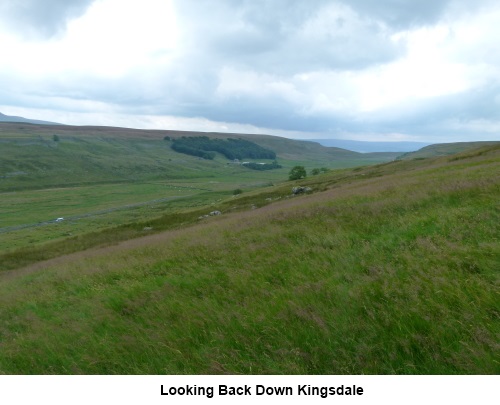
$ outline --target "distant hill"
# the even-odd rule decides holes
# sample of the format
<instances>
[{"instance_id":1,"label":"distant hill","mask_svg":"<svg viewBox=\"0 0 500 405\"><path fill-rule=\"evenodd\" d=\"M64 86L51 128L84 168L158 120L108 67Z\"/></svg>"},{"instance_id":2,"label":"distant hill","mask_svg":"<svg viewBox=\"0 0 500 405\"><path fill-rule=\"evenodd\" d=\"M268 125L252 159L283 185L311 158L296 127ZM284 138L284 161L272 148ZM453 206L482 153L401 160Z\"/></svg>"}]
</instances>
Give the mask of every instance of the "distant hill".
<instances>
[{"instance_id":1,"label":"distant hill","mask_svg":"<svg viewBox=\"0 0 500 405\"><path fill-rule=\"evenodd\" d=\"M171 147L172 143L183 137L206 137L213 140L237 139L250 141L261 147L275 152L278 163L282 167L261 178L260 182L272 182L287 179L289 170L296 165L303 165L308 171L322 167L330 169L352 167L393 161L400 153L377 153L363 154L338 148L326 147L314 142L299 141L275 136L226 133L209 133L163 130L145 130L109 127L53 125L29 125L17 122L2 122L0 126L0 191L104 183L111 183L119 181L142 181L158 179L177 179L219 177L221 169L227 166L227 158L220 154L210 161L174 151ZM246 176L250 170L243 167L233 167L234 171Z\"/></svg>"},{"instance_id":2,"label":"distant hill","mask_svg":"<svg viewBox=\"0 0 500 405\"><path fill-rule=\"evenodd\" d=\"M217 152L232 160L237 159L251 158L256 159L276 159L276 154L273 150L266 149L248 140L228 138L229 139L211 139L205 136L199 137L185 137L175 139L171 148L177 152L184 153L189 155L202 157L206 159L214 159Z\"/></svg>"},{"instance_id":3,"label":"distant hill","mask_svg":"<svg viewBox=\"0 0 500 405\"><path fill-rule=\"evenodd\" d=\"M23 117L15 116L10 116L0 113L0 122L7 122L36 124L43 125L60 125L60 124L53 122L38 120L28 119Z\"/></svg>"},{"instance_id":4,"label":"distant hill","mask_svg":"<svg viewBox=\"0 0 500 405\"><path fill-rule=\"evenodd\" d=\"M498 334L500 328L498 298L500 167L500 147L490 146L476 152L419 160L401 160L374 166L332 171L295 182L284 182L235 196L227 194L216 201L205 198L203 205L157 211L157 218L123 215L122 225L96 232L95 227L108 221L107 217L94 218L91 233L81 234L81 220L55 222L41 229L53 240L8 252L0 251L1 345L0 374L43 374L252 375L257 374L298 375L499 375ZM55 212L61 212L63 202L76 207L89 197L87 188L76 187L63 197L60 189L23 193L4 193L0 199L0 220L19 214L19 205L31 198L24 215L32 215L48 197ZM86 150L88 159L100 160L108 143L83 138L73 150ZM115 156L130 151L128 160L114 161L117 166L139 158L129 141L114 145ZM161 152L186 162L216 163L172 152L165 146ZM65 154L73 142L61 137L60 147L45 149ZM310 193L292 195L293 186L309 187ZM231 168L220 168L221 175L211 179L223 182ZM153 148L145 141L135 145L145 151ZM156 147L168 142L158 138ZM11 236L13 246L17 239L17 232ZM34 229L29 229L30 239L35 237ZM155 182L165 191L165 182Z\"/></svg>"},{"instance_id":5,"label":"distant hill","mask_svg":"<svg viewBox=\"0 0 500 405\"><path fill-rule=\"evenodd\" d=\"M409 153L406 153L400 156L399 159L410 159L427 158L451 155L479 148L500 144L500 142L490 141L479 141L477 142L463 142L451 143L435 144L427 146L417 151Z\"/></svg>"},{"instance_id":6,"label":"distant hill","mask_svg":"<svg viewBox=\"0 0 500 405\"><path fill-rule=\"evenodd\" d=\"M319 143L324 146L341 148L362 153L377 152L409 152L418 150L430 144L431 143L419 142L375 142L351 140L331 139L312 139L309 141L313 141Z\"/></svg>"}]
</instances>

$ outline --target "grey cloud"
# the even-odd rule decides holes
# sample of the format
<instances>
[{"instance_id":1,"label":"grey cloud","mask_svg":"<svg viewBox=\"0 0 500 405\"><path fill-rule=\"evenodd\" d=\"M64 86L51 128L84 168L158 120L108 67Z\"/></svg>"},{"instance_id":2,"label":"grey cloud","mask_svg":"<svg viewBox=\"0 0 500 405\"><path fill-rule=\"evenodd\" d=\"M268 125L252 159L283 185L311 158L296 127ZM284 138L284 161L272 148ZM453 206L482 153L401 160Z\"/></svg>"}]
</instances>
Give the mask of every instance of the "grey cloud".
<instances>
[{"instance_id":1,"label":"grey cloud","mask_svg":"<svg viewBox=\"0 0 500 405\"><path fill-rule=\"evenodd\" d=\"M404 42L397 44L390 39L393 34L417 26L432 25L450 13L467 13L493 3L493 0L474 1L458 0L386 0L382 1L364 0L252 0L236 0L229 2L209 0L176 0L176 6L185 37L190 39L190 47L204 66L237 66L279 74L289 75L313 70L334 69L362 69L375 64L385 63L403 56L406 50Z\"/></svg>"},{"instance_id":2,"label":"grey cloud","mask_svg":"<svg viewBox=\"0 0 500 405\"><path fill-rule=\"evenodd\" d=\"M425 25L435 23L443 14L451 0L420 0L416 1L408 0L387 0L383 1L363 0L344 0L344 4L349 4L353 9L366 16L383 21L388 24L399 29L417 25Z\"/></svg>"},{"instance_id":3,"label":"grey cloud","mask_svg":"<svg viewBox=\"0 0 500 405\"><path fill-rule=\"evenodd\" d=\"M413 105L408 104L400 106L397 111L393 111L393 115L399 120L404 120L405 124L418 126L421 122L424 125L442 120L451 119L455 119L467 121L472 120L496 120L500 121L500 83L492 83L491 85L470 89L457 94L435 97ZM382 117L385 121L390 122L389 113L382 115Z\"/></svg>"},{"instance_id":4,"label":"grey cloud","mask_svg":"<svg viewBox=\"0 0 500 405\"><path fill-rule=\"evenodd\" d=\"M195 39L193 45L197 61L182 74L189 76L190 72L201 67L213 73L205 77L213 81L217 71L226 66L239 70L273 75L287 83L297 73L319 70L354 70L391 61L405 54L406 49L390 40L391 34L417 26L431 25L448 15L481 7L478 3L461 0L424 0L419 2L395 0L377 1L368 0L338 1L237 1L229 3L204 2L201 11L191 1L179 0L181 18L186 20ZM296 130L350 132L364 132L368 129L373 133L394 132L418 134L432 132L432 127L447 119L459 117L469 120L490 116L497 117L498 97L492 89L476 90L444 98L435 98L416 105L399 105L391 111L377 112L376 120L366 112L355 118L337 115L316 114L312 117L301 114L296 105L278 97L260 97L249 94L235 94L224 100L212 100L213 86L206 81L199 83L200 89L206 89L205 96L190 106L196 114L214 120L247 123L264 127ZM188 114L181 106L177 113ZM485 0L482 5L492 2Z\"/></svg>"},{"instance_id":5,"label":"grey cloud","mask_svg":"<svg viewBox=\"0 0 500 405\"><path fill-rule=\"evenodd\" d=\"M437 97L417 103L405 103L384 111L379 111L375 114L365 113L353 117L342 114L324 113L312 115L303 115L281 99L249 99L231 100L224 104L213 105L209 108L202 109L210 118L216 120L245 122L268 128L292 130L309 132L338 134L345 133L402 133L418 136L426 135L436 139L440 136L454 136L459 137L475 135L481 138L487 131L481 131L480 124L468 127L467 123L497 123L500 127L500 84L465 91L459 94ZM450 122L457 123L451 127Z\"/></svg>"},{"instance_id":6,"label":"grey cloud","mask_svg":"<svg viewBox=\"0 0 500 405\"><path fill-rule=\"evenodd\" d=\"M500 83L493 84L473 89L454 96L449 96L443 99L434 101L433 111L441 117L450 118L456 118L466 120L475 120L479 119L492 120L496 120L500 121Z\"/></svg>"},{"instance_id":7,"label":"grey cloud","mask_svg":"<svg viewBox=\"0 0 500 405\"><path fill-rule=\"evenodd\" d=\"M340 0L351 7L363 16L386 23L389 26L397 30L403 30L420 26L426 26L434 24L443 18L452 14L469 13L495 4L496 0L481 0L477 1L463 0L386 0L382 1L364 0Z\"/></svg>"},{"instance_id":8,"label":"grey cloud","mask_svg":"<svg viewBox=\"0 0 500 405\"><path fill-rule=\"evenodd\" d=\"M379 22L359 14L343 3L332 1L254 1L216 2L208 1L196 2L184 0L178 0L176 5L186 37L191 38L191 46L198 55L213 65L245 66L278 74L294 74L313 70L332 69L359 69L371 64L387 62L401 55L404 49L394 44L390 39L392 31Z\"/></svg>"},{"instance_id":9,"label":"grey cloud","mask_svg":"<svg viewBox=\"0 0 500 405\"><path fill-rule=\"evenodd\" d=\"M485 126L482 130L480 123L498 123L500 128L500 82L493 85L472 89L456 94L436 97L419 102L412 102L402 103L396 107L382 111L364 114L354 121L347 120L342 124L351 132L364 131L368 128L375 133L404 133L419 136L424 134L433 138L446 137L453 139L465 136L471 136L484 137L489 131ZM479 123L475 125L467 125L471 123Z\"/></svg>"},{"instance_id":10,"label":"grey cloud","mask_svg":"<svg viewBox=\"0 0 500 405\"><path fill-rule=\"evenodd\" d=\"M323 0L300 1L280 0L273 1L241 0L228 2L210 1L178 0L175 7L177 12L185 46L183 56L158 77L156 88L163 89L156 109L157 113L199 116L214 120L246 123L273 128L329 128L338 121L329 117L313 119L293 111L294 107L286 100L268 95L264 98L247 94L220 100L215 95L219 81L219 72L225 67L274 76L279 80L289 81L295 74L319 70L361 69L372 64L384 63L400 56L405 51L390 40L391 31L377 21L366 18L339 2Z\"/></svg>"},{"instance_id":11,"label":"grey cloud","mask_svg":"<svg viewBox=\"0 0 500 405\"><path fill-rule=\"evenodd\" d=\"M19 35L25 37L38 37L49 38L57 35L64 31L68 20L82 15L85 11L95 0L0 0L0 22Z\"/></svg>"},{"instance_id":12,"label":"grey cloud","mask_svg":"<svg viewBox=\"0 0 500 405\"><path fill-rule=\"evenodd\" d=\"M359 112L355 117L330 113L303 114L302 106L277 94L253 92L228 94L224 97L217 97L221 69L230 68L236 71L251 72L294 85L294 75L311 71L351 71L395 60L405 53L405 48L392 42L390 38L393 33L418 25L434 24L453 7L468 7L463 0L384 1L362 0L337 1L317 0L238 0L230 1L208 0L176 0L176 9L179 14L178 24L182 32L183 51L166 66L149 66L147 70L138 70L117 79L92 77L81 71L78 77L73 75L46 78L39 83L29 83L30 93L18 97L17 104L29 97L42 109L52 99L56 104L58 98L74 100L74 104L60 104L60 109L77 110L80 101L84 110L86 101L96 100L111 105L121 112L132 114L173 115L184 117L203 117L211 120L247 124L274 129L301 131L312 133L399 133L436 135L436 131L449 134L452 130L444 124L451 119L466 121L482 120L500 121L500 86L496 85L468 91L458 95L429 99L417 104L401 104L389 111L377 111L376 116ZM49 37L62 32L68 19L80 14L93 2L88 0L0 1L0 21L8 20L20 30L32 29L35 34ZM22 79L6 78L10 94L20 94ZM0 91L1 98L9 96L3 87Z\"/></svg>"}]
</instances>

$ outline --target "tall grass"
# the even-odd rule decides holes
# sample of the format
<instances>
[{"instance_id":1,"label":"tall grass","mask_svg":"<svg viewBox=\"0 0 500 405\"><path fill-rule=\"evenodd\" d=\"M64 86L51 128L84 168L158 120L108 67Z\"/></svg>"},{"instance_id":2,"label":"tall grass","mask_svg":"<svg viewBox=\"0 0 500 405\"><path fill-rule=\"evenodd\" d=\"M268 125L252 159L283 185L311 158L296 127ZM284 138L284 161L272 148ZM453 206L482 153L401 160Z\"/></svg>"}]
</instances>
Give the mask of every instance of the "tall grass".
<instances>
[{"instance_id":1,"label":"tall grass","mask_svg":"<svg viewBox=\"0 0 500 405\"><path fill-rule=\"evenodd\" d=\"M210 373L277 374L499 374L500 307L498 297L500 167L497 148L486 153L450 162L445 158L427 161L412 161L325 175L309 180L319 192L306 196L286 198L267 204L267 198L280 198L279 191L264 195L254 194L242 197L241 207L250 204L261 207L210 218L195 225L133 241L125 245L66 260L34 272L11 272L0 275L0 371L4 373L71 374L201 374Z\"/></svg>"}]
</instances>

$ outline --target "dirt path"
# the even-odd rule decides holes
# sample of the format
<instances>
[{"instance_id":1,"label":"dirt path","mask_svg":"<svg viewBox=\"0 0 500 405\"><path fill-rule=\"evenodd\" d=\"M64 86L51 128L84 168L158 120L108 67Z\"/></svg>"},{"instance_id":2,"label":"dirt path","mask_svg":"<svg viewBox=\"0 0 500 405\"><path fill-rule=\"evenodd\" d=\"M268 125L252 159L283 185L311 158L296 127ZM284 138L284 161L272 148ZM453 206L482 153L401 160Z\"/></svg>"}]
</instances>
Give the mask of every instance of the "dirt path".
<instances>
[{"instance_id":1,"label":"dirt path","mask_svg":"<svg viewBox=\"0 0 500 405\"><path fill-rule=\"evenodd\" d=\"M37 262L24 267L0 272L0 282L16 277L30 274L34 272L55 266L67 264L73 262L77 262L84 259L108 255L112 253L124 250L134 249L169 241L187 232L198 232L206 227L220 226L227 227L227 222L231 222L235 221L241 224L242 220L248 227L252 222L248 222L244 219L250 219L256 216L265 215L272 216L277 208L275 204L270 204L259 208L258 210L241 211L232 213L227 213L222 216L215 217L178 229L164 231L127 240L110 245L90 248L86 250L72 253L43 261ZM296 206L301 204L301 198L280 201L279 207L283 208Z\"/></svg>"},{"instance_id":2,"label":"dirt path","mask_svg":"<svg viewBox=\"0 0 500 405\"><path fill-rule=\"evenodd\" d=\"M139 203L131 204L126 205L92 212L69 217L64 218L65 221L73 221L78 220L84 218L92 217L118 211L136 208L147 205L165 202L177 199L187 198L193 195L189 195L187 196L174 196L157 199ZM55 220L46 221L32 224L26 224L14 226L0 228L0 234L19 230L23 229L32 228L53 224L59 222Z\"/></svg>"},{"instance_id":3,"label":"dirt path","mask_svg":"<svg viewBox=\"0 0 500 405\"><path fill-rule=\"evenodd\" d=\"M160 242L170 240L188 228L174 230L169 230L154 234L119 242L113 245L90 248L86 250L72 253L31 264L25 267L0 272L0 282L9 279L30 274L34 272L49 268L55 266L66 264L79 261L83 259L107 255L118 251L139 248Z\"/></svg>"}]
</instances>

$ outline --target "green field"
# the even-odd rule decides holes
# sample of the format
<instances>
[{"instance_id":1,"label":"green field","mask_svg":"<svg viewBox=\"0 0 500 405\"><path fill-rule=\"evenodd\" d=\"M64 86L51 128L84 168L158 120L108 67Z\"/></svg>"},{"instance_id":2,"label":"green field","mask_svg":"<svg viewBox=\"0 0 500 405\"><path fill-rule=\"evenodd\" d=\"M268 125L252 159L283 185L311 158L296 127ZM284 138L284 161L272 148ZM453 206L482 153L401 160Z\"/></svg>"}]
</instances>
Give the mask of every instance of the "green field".
<instances>
[{"instance_id":1,"label":"green field","mask_svg":"<svg viewBox=\"0 0 500 405\"><path fill-rule=\"evenodd\" d=\"M179 211L209 205L230 197L235 189L246 192L285 181L291 167L298 164L305 165L309 170L315 167L339 168L392 160L396 154L361 154L334 148L324 148L318 144L268 136L225 134L207 134L213 138L242 137L274 150L283 168L264 172L252 170L234 164L219 153L213 161L177 153L171 149L171 142L163 139L167 135L173 139L180 136L200 134L169 131L145 131L121 128L56 126L2 123L0 127L0 252L10 252L16 249L34 247L45 250L44 244L110 229L127 224L151 222L166 214L173 214ZM64 222L54 223L56 218L64 218ZM271 162L261 158L258 162Z\"/></svg>"},{"instance_id":2,"label":"green field","mask_svg":"<svg viewBox=\"0 0 500 405\"><path fill-rule=\"evenodd\" d=\"M0 372L7 374L457 374L499 374L498 344L500 331L499 277L500 249L500 148L494 145L448 157L398 161L351 169L345 168L295 182L281 182L241 172L218 176L206 168L204 178L178 179L178 186L198 188L196 194L166 187L167 179L157 179L151 185L127 183L119 204L96 184L78 189L89 194L84 207L61 204L72 216L158 199L157 191L177 199L155 204L109 212L117 218L108 228L84 229L81 234L10 251L1 255L0 292ZM50 210L52 196L41 189L39 216L60 216ZM311 187L310 194L291 196L291 188L298 185ZM29 185L23 192L36 204L38 193ZM290 150L287 158L278 159L291 165L301 159ZM240 196L231 196L236 184L249 187ZM198 219L211 210L220 210L223 215ZM106 220L108 213L94 217L96 228ZM137 211L138 216L124 223L124 216ZM10 206L16 205L15 194L3 193L11 199ZM71 200L73 187L63 200ZM10 211L9 224L16 224ZM154 228L150 236L145 227ZM63 222L49 226L71 225Z\"/></svg>"},{"instance_id":3,"label":"green field","mask_svg":"<svg viewBox=\"0 0 500 405\"><path fill-rule=\"evenodd\" d=\"M417 151L405 153L398 157L398 159L420 159L433 157L446 156L466 152L469 150L483 147L492 146L499 143L492 141L481 141L477 142L462 142L439 144L435 144L424 147Z\"/></svg>"}]
</instances>

